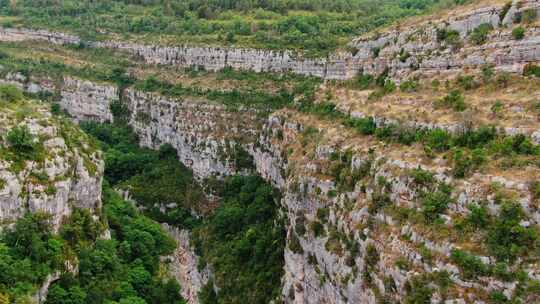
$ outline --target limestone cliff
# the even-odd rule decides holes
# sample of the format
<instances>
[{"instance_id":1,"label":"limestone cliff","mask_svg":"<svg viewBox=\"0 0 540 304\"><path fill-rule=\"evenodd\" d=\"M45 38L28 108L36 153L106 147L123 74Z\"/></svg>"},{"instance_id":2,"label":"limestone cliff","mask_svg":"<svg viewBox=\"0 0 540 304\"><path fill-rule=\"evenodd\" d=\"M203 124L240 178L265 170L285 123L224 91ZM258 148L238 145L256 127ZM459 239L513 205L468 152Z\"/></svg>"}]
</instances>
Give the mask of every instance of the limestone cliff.
<instances>
[{"instance_id":1,"label":"limestone cliff","mask_svg":"<svg viewBox=\"0 0 540 304\"><path fill-rule=\"evenodd\" d=\"M499 70L517 73L521 73L525 64L537 62L540 58L540 33L537 26L531 26L522 40L513 40L511 32L517 16L528 10L540 11L540 2L536 0L514 1L509 10L503 10L503 6L496 6L484 7L476 10L454 15L442 20L433 20L426 23L401 25L386 31L380 34L357 38L350 44L357 49L355 60L362 69L364 73L377 75L387 69L394 79L403 79L417 75L423 77L438 75L448 75L460 73L465 69L476 69L488 64L494 65ZM489 33L485 43L479 44L471 41L471 33L482 24L489 24L494 30ZM460 36L449 42L444 34L453 31Z\"/></svg>"},{"instance_id":2,"label":"limestone cliff","mask_svg":"<svg viewBox=\"0 0 540 304\"><path fill-rule=\"evenodd\" d=\"M525 213L515 227L516 231L539 226L538 200L533 191L533 182L540 179L539 166L531 161L501 170L492 165L463 178L453 177L450 158L425 151L421 145L406 146L382 141L374 136L359 135L343 125L291 109L281 110L264 119L255 109L242 108L231 110L224 105L197 98L177 99L127 88L122 92L113 86L67 77L56 89L61 95L60 105L77 120L112 120L111 104L117 100L126 107L129 123L140 137L141 145L156 148L167 142L177 149L180 160L192 169L198 177L224 176L244 171L234 160L237 153L247 152L253 159L256 171L283 192L282 206L288 216L287 243L282 297L285 303L361 303L402 302L414 292L417 280L427 281L433 303L486 303L491 292L500 292L508 298L522 291L522 281L540 280L540 268L534 259L520 258L511 265L503 265L505 271L522 274L521 278L484 272L472 278L452 256L457 249L475 253L474 263L490 269L500 264L486 249L484 234L475 232L460 233L464 220L472 213L471 206L482 205L490 218L500 218L505 200L513 200ZM265 51L207 48L147 46L121 42L98 43L93 46L118 48L140 56L153 65L201 66L214 71L228 66L257 71L292 72L332 79L348 79L361 72L377 75L386 70L392 78L399 81L413 76L441 78L492 64L499 70L521 74L525 65L540 61L540 33L537 26L527 26L524 40L512 39L511 32L515 17L526 10L540 10L540 1L515 1L504 15L500 6L489 7L414 25L413 30L391 29L383 34L355 39L351 44L358 51L347 55L336 55L336 59L300 60L290 54ZM177 278L182 282L184 295L192 303L196 303L196 294L207 278L207 274L196 271L197 258L190 248L187 232L170 229L180 244L175 256L171 257ZM43 39L56 43L78 43L78 39L45 32L5 29L0 34L2 40ZM16 191L30 173L23 170L18 176L10 175L9 179L17 182L5 196L5 218L15 217L22 203ZM508 125L496 125L510 134L522 132L538 139L538 121L523 114ZM449 207L436 219L436 226L425 219L424 208L426 193L439 194ZM429 117L424 122L406 121L416 127L441 127L457 131L456 121ZM470 33L484 23L492 26L485 43L479 45L470 41ZM47 83L34 83L12 74L7 80L30 90L47 90ZM92 189L69 185L63 197L83 197L87 203ZM375 117L377 127L400 121L388 118L389 103L380 102L381 117ZM76 174L91 185L98 181L84 171L85 158L76 162ZM29 210L41 208L54 198L32 199L35 187L30 187ZM61 215L69 212L69 205L59 198L53 211ZM441 31L455 31L460 38L451 43L440 38ZM24 121L34 133L45 132L30 121ZM530 294L523 299L529 304L538 301L538 295ZM342 107L354 117L363 117L364 113ZM414 105L409 113L415 114L420 106ZM523 127L525 117L528 125Z\"/></svg>"},{"instance_id":3,"label":"limestone cliff","mask_svg":"<svg viewBox=\"0 0 540 304\"><path fill-rule=\"evenodd\" d=\"M163 257L162 260L168 265L170 273L175 277L182 287L181 293L184 299L190 304L194 304L199 303L198 297L198 293L208 281L211 274L208 267L201 271L198 270L199 259L194 251L190 242L190 232L186 230L181 230L162 223L162 228L174 237L178 245L175 251L171 256Z\"/></svg>"},{"instance_id":4,"label":"limestone cliff","mask_svg":"<svg viewBox=\"0 0 540 304\"><path fill-rule=\"evenodd\" d=\"M317 141L303 148L299 143L312 122L304 116L293 112L284 112L271 117L265 128L263 141L269 143L278 153L271 153L262 158L254 156L262 175L281 185L285 194L282 203L287 210L290 223L288 231L288 248L285 253L286 271L283 295L286 303L377 303L383 299L403 301L406 293L405 284L419 274L447 271L454 286L451 293L434 290L433 299L443 299L450 303L470 303L482 301L478 296L484 292L501 290L510 297L516 287L515 282L505 282L486 276L476 281L464 278L457 267L450 261L451 249L463 248L464 242L452 241L423 225L400 218L399 210L420 210L419 197L423 187L414 180L410 171L420 168L432 173L436 181L451 184L454 189L452 196L456 199L450 206L450 213L443 218L451 228L457 219L470 213L466 206L472 202L485 201L491 213L496 214L501 210L490 187L496 182L506 191L512 192L529 216L529 222L522 225L537 225L540 218L529 190L528 181L511 174L477 174L465 180L457 180L449 176L444 160L436 159L426 163L425 159L413 149L403 155L375 141L359 140L344 130L319 123ZM360 181L352 183L346 191L330 173L333 155L344 155L351 152L346 168L361 173ZM524 263L524 267L531 278L540 277L536 265ZM268 167L281 167L285 164L287 175L283 176L268 173ZM392 207L374 209L382 194ZM291 150L295 151L284 162L282 155ZM486 264L494 264L494 258L482 257ZM369 255L377 255L371 261Z\"/></svg>"},{"instance_id":5,"label":"limestone cliff","mask_svg":"<svg viewBox=\"0 0 540 304\"><path fill-rule=\"evenodd\" d=\"M104 165L101 155L89 141L88 137L70 122L52 116L46 105L35 102L25 102L7 103L3 102L0 113L0 221L9 223L28 212L43 212L51 215L54 227L58 228L63 218L69 216L74 208L90 209L94 213L99 213L101 206L101 187ZM23 152L17 149L16 144L8 139L15 130L22 130L18 136L27 138L31 136L33 150Z\"/></svg>"}]
</instances>

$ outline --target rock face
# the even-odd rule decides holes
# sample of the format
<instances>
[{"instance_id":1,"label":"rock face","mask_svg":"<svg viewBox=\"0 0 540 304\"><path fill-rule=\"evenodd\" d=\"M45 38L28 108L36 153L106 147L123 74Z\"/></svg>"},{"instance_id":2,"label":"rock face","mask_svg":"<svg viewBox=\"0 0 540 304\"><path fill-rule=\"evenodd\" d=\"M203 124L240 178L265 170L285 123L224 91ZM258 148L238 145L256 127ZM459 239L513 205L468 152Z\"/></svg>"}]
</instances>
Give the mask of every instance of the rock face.
<instances>
[{"instance_id":1,"label":"rock face","mask_svg":"<svg viewBox=\"0 0 540 304\"><path fill-rule=\"evenodd\" d=\"M56 273L50 274L48 275L42 285L36 293L33 298L36 304L37 303L44 303L46 300L51 284L60 279L62 273L58 272L54 272Z\"/></svg>"},{"instance_id":2,"label":"rock face","mask_svg":"<svg viewBox=\"0 0 540 304\"><path fill-rule=\"evenodd\" d=\"M251 142L255 136L257 125L261 124L255 110L245 109L240 109L236 111L229 111L222 105L213 103L203 100L177 100L154 94L140 92L130 88L126 90L123 102L127 105L130 113L129 123L140 137L141 145L156 148L163 144L169 144L176 148L179 154L179 159L193 170L198 177L208 177L213 175L224 176L237 172L241 172L243 168L238 167L235 161L236 156L243 151L242 143Z\"/></svg>"},{"instance_id":3,"label":"rock face","mask_svg":"<svg viewBox=\"0 0 540 304\"><path fill-rule=\"evenodd\" d=\"M408 146L406 151L394 151L394 147L368 137L351 136L342 128L290 110L281 110L262 122L255 110L245 109L231 111L222 105L203 100L170 98L129 88L120 93L112 87L66 78L61 91L62 107L77 119L111 120L110 103L119 97L129 112L129 122L140 137L142 145L155 148L167 142L177 149L181 160L199 177L224 176L242 171L235 160L239 151L245 150L251 155L258 173L283 191L282 205L288 221L282 296L285 303L379 303L385 301L404 302L410 281L422 275L446 271L452 284L450 293L430 283L433 293L432 302L455 303L484 303L482 296L496 290L510 296L517 288L517 281L505 282L493 277L466 278L450 257L453 249L473 246L484 241L470 240L464 245L455 234L457 222L470 214L468 205L480 201L495 218L500 212L499 192L510 192L529 218L521 227L540 224L538 204L532 196L529 183L522 175L499 172L479 173L461 180L453 180L447 159L438 158L426 160L424 152ZM290 54L248 50L236 50L215 48L153 47L110 42L96 45L127 50L141 56L153 64L186 66L201 65L210 70L218 70L227 66L258 71L291 71L329 78L350 78L358 71L380 75L385 69L397 80L416 75L458 73L468 68L478 68L487 63L495 64L497 69L520 73L526 63L539 61L540 33L537 28L528 28L525 40L516 41L510 38L510 30L499 25L511 25L515 16L526 9L539 10L540 1L522 1L519 7L516 1L503 18L500 7L482 9L417 27L411 31L392 31L375 38L359 38L352 43L359 51L354 55L346 56L329 65L326 61L294 62ZM61 215L70 212L69 198L88 208L98 206L90 204L94 188L97 181L84 167L85 158L72 151L78 183L55 186L60 189L54 197L40 195L39 199L33 198L37 188L26 181L32 169L26 169L17 174L9 173L10 163L0 163L0 175L11 181L0 193L1 217L9 219L18 216L21 208L51 210ZM182 284L184 295L192 304L197 302L196 294L209 276L196 270L197 258L190 246L188 233L168 228L179 242L177 252L171 258L171 271ZM451 184L453 188L448 210L440 219L444 231L435 231L416 219L422 211L421 192L435 192L442 183ZM494 27L486 44L477 46L467 41L470 31L486 22ZM457 49L437 38L437 28L457 31L463 44ZM434 177L430 185L419 183L410 172L419 167ZM538 267L523 260L522 267L530 278L540 278ZM47 33L33 34L31 39L45 39L57 43L70 43L71 38L53 40ZM70 162L50 168L52 179L66 171ZM22 39L23 33L3 30L1 39ZM493 257L479 256L481 263L495 265ZM20 197L23 188L30 194L26 205ZM306 131L315 132L317 136L306 139ZM359 178L347 184L347 178L353 175ZM59 140L50 147L63 147Z\"/></svg>"},{"instance_id":4,"label":"rock face","mask_svg":"<svg viewBox=\"0 0 540 304\"><path fill-rule=\"evenodd\" d=\"M56 32L50 32L46 30L16 29L18 28L0 28L0 34L2 41L10 41L12 42L30 40L43 40L48 41L52 43L59 44L77 44L81 42L80 38L72 35Z\"/></svg>"},{"instance_id":5,"label":"rock face","mask_svg":"<svg viewBox=\"0 0 540 304\"><path fill-rule=\"evenodd\" d=\"M114 121L111 109L112 104L121 100L121 106L126 108L129 124L139 136L141 145L150 148L158 148L164 144L170 144L178 151L180 161L192 168L196 176L202 178L213 176L225 176L247 170L237 163L238 157L249 156L246 150L250 143L254 142L264 121L258 110L243 108L228 109L225 105L202 99L187 98L183 99L172 98L153 93L145 93L129 87L120 94L118 88L111 84L101 84L72 77L66 76L61 84L51 85L45 80L29 81L24 75L11 74L1 82L13 84L28 91L30 87L37 91L59 91L61 98L58 104L76 121L91 120L101 122Z\"/></svg>"},{"instance_id":6,"label":"rock face","mask_svg":"<svg viewBox=\"0 0 540 304\"><path fill-rule=\"evenodd\" d=\"M89 144L87 136L70 123L59 121L50 114L44 105L30 103L21 106L27 113L24 118L17 117L17 110L9 106L4 106L0 112L0 146L5 153L0 154L0 220L8 223L15 220L27 212L44 212L52 215L52 224L57 230L63 218L69 216L74 208L90 209L96 213L101 207L101 186L104 164L99 152ZM36 155L25 159L20 156L14 159L10 153L20 154L13 150L5 135L16 126L28 129L34 137L36 148Z\"/></svg>"},{"instance_id":7,"label":"rock face","mask_svg":"<svg viewBox=\"0 0 540 304\"><path fill-rule=\"evenodd\" d=\"M202 100L176 100L127 88L121 100L128 108L130 124L140 136L142 145L155 148L167 142L177 148L181 160L200 177L235 174L238 170L226 151L240 145L251 155L258 173L283 191L282 204L289 220L283 295L285 303L376 303L383 298L403 301L405 296L405 284L419 274L446 270L454 286L452 295L456 301L475 302L479 294L496 290L512 293L516 286L490 277L482 278L478 281L466 280L449 258L452 249L459 248L453 241L425 233L422 227L397 219L396 214L370 211L372 202L382 195L387 195L387 203L400 208L420 209L419 195L424 189L410 176L410 171L419 167L433 174L437 182L451 183L454 187L453 195L455 199L443 219L452 224L452 217L462 217L468 214L468 204L481 200L494 215L500 210L490 187L495 183L514 193L530 220L529 224L538 225L540 217L529 191L528 180L514 179L497 175L477 174L464 180L454 180L444 159L433 160L433 166L427 166L409 159L422 160L420 155L399 156L393 154L391 148L369 140L346 137L342 131L336 132L332 126L318 126L317 140L302 141L305 131L313 121L293 111L281 111L270 116L262 126L253 111L228 111L225 107ZM196 304L196 294L208 276L196 271L196 257L189 248L186 232L173 231L180 244L176 256L171 258L173 274L181 281L186 298ZM345 165L352 170L364 170L365 178L344 191L335 178L327 174L332 154L350 154L351 161ZM317 235L312 231L314 222L319 222L323 232ZM304 142L312 146L314 141L318 143L301 153L299 143ZM376 262L369 262L368 252L377 254ZM528 274L534 278L539 275L533 266ZM433 299L440 299L443 295L435 289ZM397 261L408 264L407 269L399 268ZM294 241L301 249L290 249ZM434 257L429 260L425 257L426 251ZM486 263L493 263L492 258L485 257ZM95 116L91 113L78 113L84 116ZM321 210L328 214L321 219Z\"/></svg>"},{"instance_id":8,"label":"rock face","mask_svg":"<svg viewBox=\"0 0 540 304\"><path fill-rule=\"evenodd\" d=\"M177 247L173 255L162 258L169 266L169 271L180 284L182 288L181 293L184 299L186 299L189 304L194 304L199 303L198 297L198 293L207 282L211 274L207 268L200 273L198 269L198 257L193 250L190 243L190 231L177 229L166 224L162 224L162 228L170 234L177 241Z\"/></svg>"},{"instance_id":9,"label":"rock face","mask_svg":"<svg viewBox=\"0 0 540 304\"><path fill-rule=\"evenodd\" d=\"M60 104L63 109L69 109L69 113L78 120L91 120L101 122L112 121L113 117L111 110L111 103L118 100L119 96L118 89L114 86L104 84L102 85L92 82L70 77L64 77L63 87L62 85Z\"/></svg>"},{"instance_id":10,"label":"rock face","mask_svg":"<svg viewBox=\"0 0 540 304\"><path fill-rule=\"evenodd\" d=\"M177 47L165 47L111 41L103 43L98 43L94 46L124 50L141 57L149 64L184 67L200 67L210 71L218 71L226 67L243 70L249 70L257 72L293 73L301 75L318 77L326 79L348 79L357 74L358 68L350 54L334 54L327 58L312 59L299 57L290 51L277 51L250 49L204 47L191 47L187 46Z\"/></svg>"},{"instance_id":11,"label":"rock face","mask_svg":"<svg viewBox=\"0 0 540 304\"><path fill-rule=\"evenodd\" d=\"M540 13L540 2L536 0L514 1L510 9L504 16L502 7L486 7L442 20L417 25L409 26L405 29L396 28L376 37L364 37L356 39L350 44L359 50L354 57L365 74L377 75L388 69L390 76L397 80L416 75L428 76L435 74L455 74L467 69L477 69L484 65L489 64L493 65L496 69L509 72L521 73L525 64L538 62L540 58L540 32L538 27L532 26L526 31L525 38L521 40L514 40L511 35L512 27L516 15L521 14L526 10L534 10ZM473 30L483 24L490 24L494 29L487 37L486 44L476 45L470 41L470 35ZM459 36L452 42L444 39L443 31L455 31Z\"/></svg>"},{"instance_id":12,"label":"rock face","mask_svg":"<svg viewBox=\"0 0 540 304\"><path fill-rule=\"evenodd\" d=\"M503 15L503 8L499 6L486 7L440 20L411 25L406 30L396 28L375 37L361 37L354 40L349 45L357 51L350 53L342 52L333 54L326 58L312 59L302 57L289 51L275 51L218 47L164 46L147 45L117 41L95 42L85 42L90 46L120 49L141 57L149 64L183 67L200 67L210 71L217 71L226 67L261 72L293 73L327 79L351 79L359 73L378 75L386 70L397 81L416 75L445 74L457 73L465 69L478 69L487 64L494 64L497 69L520 74L526 64L540 61L540 30L534 26L528 27L524 40L513 40L511 33L515 18L526 10L535 10L540 13L540 2L536 0L525 1L514 1L512 7ZM2 28L0 32L0 41L43 40L59 44L81 44L81 38L60 33L22 29ZM479 45L470 42L470 33L481 24L490 24L495 30L490 33L486 43ZM460 37L451 43L441 38L441 30L456 31Z\"/></svg>"},{"instance_id":13,"label":"rock face","mask_svg":"<svg viewBox=\"0 0 540 304\"><path fill-rule=\"evenodd\" d=\"M475 201L485 201L491 213L497 214L499 209L488 187L498 180L503 187L516 193L519 202L536 226L540 221L540 216L530 195L526 180L510 180L497 176L479 174L464 180L453 180L444 165L431 167L392 156L390 150L374 143L361 142L355 143L345 136L337 135L327 126L320 127L318 137L321 143L301 152L296 155L282 152L301 149L298 144L310 122L300 116L288 111L271 116L264 129L258 144L266 152L253 154L260 174L282 188L284 195L282 201L290 222L288 232L288 244L285 254L285 271L283 295L285 303L378 303L383 299L404 302L405 293L405 283L420 274L447 270L456 290L452 294L456 301L470 303L479 301L478 294L499 290L511 295L516 285L490 277L481 278L477 281L464 279L459 270L449 259L452 250L461 246L444 237L436 237L425 232L423 226L396 219L397 215L373 208L374 202L380 201L382 197L397 210L401 208L419 208L419 196L424 187L417 185L409 171L420 167L432 173L438 182L451 183L454 187L453 196L457 199L450 206L446 221L452 224L452 218L468 215L467 205ZM353 175L356 169L367 178L350 186L346 191L334 177L325 173L330 167L332 155L344 155L350 153L350 161L346 166ZM434 288L433 299L441 299L442 294ZM374 144L375 154L363 149ZM320 224L320 232L314 232L313 223ZM493 258L483 257L487 264L493 264ZM528 274L533 278L537 276L535 270ZM398 261L409 266L402 269ZM425 252L430 252L433 256L428 259ZM305 154L313 153L311 157L301 157ZM267 168L282 168L285 170L271 170ZM288 172L284 176L278 172Z\"/></svg>"}]
</instances>

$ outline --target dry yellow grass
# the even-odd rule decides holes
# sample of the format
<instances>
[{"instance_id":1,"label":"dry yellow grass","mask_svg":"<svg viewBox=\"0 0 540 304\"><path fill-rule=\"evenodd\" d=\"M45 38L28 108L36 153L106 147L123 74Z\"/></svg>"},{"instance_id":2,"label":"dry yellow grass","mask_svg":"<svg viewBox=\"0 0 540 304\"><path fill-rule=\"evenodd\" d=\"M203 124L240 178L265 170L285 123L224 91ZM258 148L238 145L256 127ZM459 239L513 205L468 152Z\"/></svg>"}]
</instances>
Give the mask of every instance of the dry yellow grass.
<instances>
[{"instance_id":1,"label":"dry yellow grass","mask_svg":"<svg viewBox=\"0 0 540 304\"><path fill-rule=\"evenodd\" d=\"M540 129L540 110L535 107L540 100L540 79L513 76L507 87L499 87L493 83L485 85L481 84L479 88L471 90L461 90L468 108L465 112L458 112L437 106L436 102L445 96L452 90L460 88L451 80L451 88L445 88L442 83L438 89L434 89L429 82L422 83L422 88L416 92L406 93L398 90L377 100L368 100L371 90L360 90L350 89L339 84L335 85L327 84L320 87L316 97L318 101L325 101L330 95L330 101L335 103L340 110L346 113L357 113L404 122L416 121L423 123L433 123L441 125L449 125L471 123L475 126L488 125L493 125L504 128L522 128L532 132ZM501 105L500 110L496 110L498 101Z\"/></svg>"}]
</instances>

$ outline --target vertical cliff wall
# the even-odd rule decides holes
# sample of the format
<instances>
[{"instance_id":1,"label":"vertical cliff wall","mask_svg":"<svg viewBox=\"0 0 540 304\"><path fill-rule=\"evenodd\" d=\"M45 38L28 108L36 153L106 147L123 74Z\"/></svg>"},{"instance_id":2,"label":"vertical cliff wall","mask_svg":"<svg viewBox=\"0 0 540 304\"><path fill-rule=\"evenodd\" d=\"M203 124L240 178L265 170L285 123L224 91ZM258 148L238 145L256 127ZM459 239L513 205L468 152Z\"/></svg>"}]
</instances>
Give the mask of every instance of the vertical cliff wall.
<instances>
[{"instance_id":1,"label":"vertical cliff wall","mask_svg":"<svg viewBox=\"0 0 540 304\"><path fill-rule=\"evenodd\" d=\"M522 225L539 225L540 216L530 192L528 180L516 175L477 174L464 180L456 180L450 176L444 160L435 159L431 165L424 165L424 156L413 149L405 154L399 153L377 141L365 138L360 139L344 130L318 122L316 137L310 137L311 144L301 144L312 129L312 120L295 112L285 111L270 118L261 135L262 150L266 150L264 158L254 154L257 167L261 174L281 186L284 196L282 203L288 214L288 244L285 254L286 270L283 294L286 303L378 303L384 299L402 302L411 293L410 286L415 277L447 271L452 285L452 292L445 291L433 284L433 299L450 301L445 303L470 303L481 301L479 294L501 291L510 298L517 284L487 276L476 279L466 278L450 257L453 249L462 249L468 241L458 241L451 231L440 233L410 218L404 221L402 212L421 209L422 193L440 183L451 184L453 199L448 214L442 217L449 228L457 224L460 218L469 214L468 205L474 202L485 202L490 213L498 214L501 208L491 187L495 183L513 194L530 219ZM420 184L411 173L420 168L433 175L434 185ZM523 263L529 278L538 278L539 274L534 264ZM337 164L353 181L341 180L332 173ZM483 263L494 265L494 257L480 257ZM267 170L279 167L285 170ZM275 175L279 171L287 173Z\"/></svg>"},{"instance_id":2,"label":"vertical cliff wall","mask_svg":"<svg viewBox=\"0 0 540 304\"><path fill-rule=\"evenodd\" d=\"M174 253L170 256L162 258L169 266L169 271L176 279L180 284L182 289L181 293L184 299L186 299L189 304L199 304L198 293L208 281L211 274L208 268L201 271L198 270L199 257L196 254L190 242L190 232L186 230L181 230L162 223L162 228L170 234L176 241L178 245Z\"/></svg>"},{"instance_id":3,"label":"vertical cliff wall","mask_svg":"<svg viewBox=\"0 0 540 304\"><path fill-rule=\"evenodd\" d=\"M253 142L257 132L257 128L263 124L256 110L250 109L227 109L224 105L201 99L176 99L164 97L157 94L145 93L130 88L126 90L123 102L127 105L130 113L129 123L140 137L141 145L156 148L163 144L170 144L178 150L180 160L194 171L197 177L224 176L245 170L236 161L236 156L243 153L245 144Z\"/></svg>"},{"instance_id":4,"label":"vertical cliff wall","mask_svg":"<svg viewBox=\"0 0 540 304\"><path fill-rule=\"evenodd\" d=\"M9 223L28 212L44 212L52 215L53 227L58 228L63 218L69 216L74 208L88 209L97 213L101 207L101 187L104 165L100 153L90 144L86 135L70 123L59 120L51 115L45 106L37 103L27 102L23 104L3 104L0 114L0 188L0 220ZM33 138L34 146L32 153L27 156L16 149L8 139L9 135L16 128L26 129Z\"/></svg>"}]
</instances>

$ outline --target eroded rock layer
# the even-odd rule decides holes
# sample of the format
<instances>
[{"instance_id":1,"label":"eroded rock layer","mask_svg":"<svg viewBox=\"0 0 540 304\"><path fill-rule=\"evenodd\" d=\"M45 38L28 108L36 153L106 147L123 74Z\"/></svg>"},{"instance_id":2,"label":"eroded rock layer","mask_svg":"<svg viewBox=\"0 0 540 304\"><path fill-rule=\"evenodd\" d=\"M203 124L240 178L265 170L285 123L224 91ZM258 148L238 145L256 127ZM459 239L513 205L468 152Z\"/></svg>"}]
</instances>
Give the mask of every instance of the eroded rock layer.
<instances>
[{"instance_id":1,"label":"eroded rock layer","mask_svg":"<svg viewBox=\"0 0 540 304\"><path fill-rule=\"evenodd\" d=\"M0 161L0 220L9 223L29 212L41 212L51 214L53 226L57 229L64 217L69 217L74 208L88 209L96 214L101 207L101 187L104 165L101 155L89 142L87 136L75 126L65 121L61 121L51 115L46 106L31 102L22 104L3 104L0 113ZM33 142L31 151L27 146L18 149L21 140L26 140L30 135ZM21 119L21 110L26 114Z\"/></svg>"}]
</instances>

